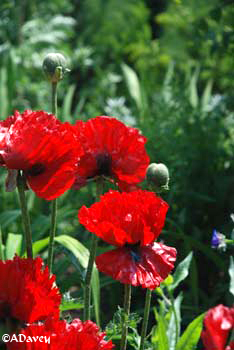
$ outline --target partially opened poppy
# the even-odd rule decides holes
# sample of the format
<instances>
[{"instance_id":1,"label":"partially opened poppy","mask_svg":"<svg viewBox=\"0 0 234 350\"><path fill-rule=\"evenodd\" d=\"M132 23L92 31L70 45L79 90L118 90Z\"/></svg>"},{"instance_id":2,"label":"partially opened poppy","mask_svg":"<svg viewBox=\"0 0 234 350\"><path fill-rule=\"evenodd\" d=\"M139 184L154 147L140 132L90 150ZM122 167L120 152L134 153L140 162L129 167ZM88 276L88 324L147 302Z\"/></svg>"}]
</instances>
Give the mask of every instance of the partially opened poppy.
<instances>
[{"instance_id":1,"label":"partially opened poppy","mask_svg":"<svg viewBox=\"0 0 234 350\"><path fill-rule=\"evenodd\" d=\"M21 342L13 341L9 343L7 348L11 350L63 350L67 349L72 350L109 350L115 348L111 341L105 340L105 332L100 332L97 325L91 321L87 321L83 323L78 319L74 319L70 324L65 321L47 319L44 324L32 325L20 330L20 334L27 337L26 339L40 338L41 341L33 342Z\"/></svg>"},{"instance_id":2,"label":"partially opened poppy","mask_svg":"<svg viewBox=\"0 0 234 350\"><path fill-rule=\"evenodd\" d=\"M95 203L89 208L83 206L80 210L78 215L80 222L90 231L108 243L119 248L109 251L97 257L96 262L98 269L102 272L123 283L130 284L136 286L140 285L145 288L155 289L165 279L173 268L176 257L176 250L159 243L154 243L154 241L159 235L163 227L168 206L162 199L158 197L152 192L140 190L128 193L120 193L116 191L111 191L102 196L100 202Z\"/></svg>"},{"instance_id":3,"label":"partially opened poppy","mask_svg":"<svg viewBox=\"0 0 234 350\"><path fill-rule=\"evenodd\" d=\"M229 308L224 306L221 304L209 310L206 314L204 321L204 325L205 329L202 332L201 337L206 350L225 350L223 349L229 350L234 349L234 342L228 345L227 342L230 333L234 328L234 308Z\"/></svg>"},{"instance_id":4,"label":"partially opened poppy","mask_svg":"<svg viewBox=\"0 0 234 350\"><path fill-rule=\"evenodd\" d=\"M41 258L32 259L28 258L27 259L16 256L13 260L0 261L0 321L8 320L8 321L21 325L25 323L29 323L44 319L50 316L59 317L59 307L61 300L61 296L58 289L54 284L55 280L55 276L50 274L48 267L43 268L43 263Z\"/></svg>"},{"instance_id":5,"label":"partially opened poppy","mask_svg":"<svg viewBox=\"0 0 234 350\"><path fill-rule=\"evenodd\" d=\"M128 190L136 189L136 185L144 180L147 167L149 164L149 158L145 149L146 138L140 134L138 130L132 127L128 127L123 123L113 117L99 116L84 122L79 120L74 127L78 139L81 142L84 149L84 154L80 159L77 165L77 174L75 183L73 187L77 189L86 184L87 180L93 179L99 176L103 176L118 184L121 189Z\"/></svg>"},{"instance_id":6,"label":"partially opened poppy","mask_svg":"<svg viewBox=\"0 0 234 350\"><path fill-rule=\"evenodd\" d=\"M30 187L38 196L50 200L54 199L69 189L74 182L75 176L74 172L77 161L83 152L80 144L77 138L75 138L73 129L71 125L67 123L62 123L54 116L43 111L25 111L22 115L16 112L14 116L6 119L0 126L0 133L1 137L0 144L0 151L1 165L5 166L9 169L15 169L23 171Z\"/></svg>"}]
</instances>

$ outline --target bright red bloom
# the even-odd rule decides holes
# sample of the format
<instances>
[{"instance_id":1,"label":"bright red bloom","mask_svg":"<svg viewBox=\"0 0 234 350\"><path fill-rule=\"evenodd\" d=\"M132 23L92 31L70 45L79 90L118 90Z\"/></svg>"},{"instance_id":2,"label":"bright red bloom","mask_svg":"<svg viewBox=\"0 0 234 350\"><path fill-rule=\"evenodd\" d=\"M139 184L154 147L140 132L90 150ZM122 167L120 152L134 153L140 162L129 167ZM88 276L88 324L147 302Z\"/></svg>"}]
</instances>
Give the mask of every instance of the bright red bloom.
<instances>
[{"instance_id":1,"label":"bright red bloom","mask_svg":"<svg viewBox=\"0 0 234 350\"><path fill-rule=\"evenodd\" d=\"M119 186L125 190L131 186L135 185L143 181L145 177L147 167L149 164L149 158L145 149L146 138L140 134L138 130L132 127L128 127L123 123L112 117L101 116L91 119L86 122L78 121L74 127L78 138L83 146L85 154L80 159L77 166L77 175L74 187L76 190L85 185L87 180L103 175L115 181Z\"/></svg>"},{"instance_id":2,"label":"bright red bloom","mask_svg":"<svg viewBox=\"0 0 234 350\"><path fill-rule=\"evenodd\" d=\"M83 206L79 211L78 216L80 223L84 225L86 229L95 234L108 243L120 247L126 244L135 244L140 243L141 246L151 243L158 237L163 227L168 208L168 204L152 192L139 190L128 193L120 193L117 191L110 191L101 197L100 202L95 203L89 208Z\"/></svg>"},{"instance_id":3,"label":"bright red bloom","mask_svg":"<svg viewBox=\"0 0 234 350\"><path fill-rule=\"evenodd\" d=\"M230 331L234 329L234 308L229 308L224 306L221 304L209 310L206 314L204 321L205 330L202 331L201 337L206 350L216 350L233 349L233 343L228 346L227 341ZM227 346L225 349L225 344Z\"/></svg>"},{"instance_id":4,"label":"bright red bloom","mask_svg":"<svg viewBox=\"0 0 234 350\"><path fill-rule=\"evenodd\" d=\"M176 255L176 249L152 242L159 236L164 224L166 213L168 209L168 204L151 192L139 190L138 191L127 193L120 193L116 191L111 191L102 196L100 202L94 203L89 209L84 206L80 209L78 216L81 223L90 231L108 243L120 248L104 253L96 258L96 262L98 269L102 272L123 283L130 284L136 286L140 285L145 288L155 289L166 278L174 266Z\"/></svg>"},{"instance_id":5,"label":"bright red bloom","mask_svg":"<svg viewBox=\"0 0 234 350\"><path fill-rule=\"evenodd\" d=\"M75 169L77 160L83 152L79 143L74 134L73 127L67 123L62 123L54 116L43 111L26 111L21 115L16 111L15 116L7 118L0 126L0 135L2 135L2 142L0 142L0 147L1 163L9 169L14 169L23 170L29 185L34 192L40 197L51 200L59 196L69 189L74 182L75 178Z\"/></svg>"},{"instance_id":6,"label":"bright red bloom","mask_svg":"<svg viewBox=\"0 0 234 350\"><path fill-rule=\"evenodd\" d=\"M130 284L134 286L138 286L140 285L144 288L154 289L159 286L162 281L166 278L174 267L174 263L176 259L176 249L157 243L153 243L143 247L130 245L112 250L100 255L96 259L96 263L98 270L107 275L108 275L124 284Z\"/></svg>"},{"instance_id":7,"label":"bright red bloom","mask_svg":"<svg viewBox=\"0 0 234 350\"><path fill-rule=\"evenodd\" d=\"M48 267L42 268L43 263L41 258L31 259L29 258L25 259L16 256L13 260L0 261L0 319L15 319L22 322L33 322L44 319L49 316L59 317L59 307L61 299L58 288L54 285L55 279L54 275L50 276Z\"/></svg>"},{"instance_id":8,"label":"bright red bloom","mask_svg":"<svg viewBox=\"0 0 234 350\"><path fill-rule=\"evenodd\" d=\"M0 123L0 148L3 149L1 148L5 147L5 139L8 131L11 125L14 124L14 123L19 115L20 114L16 111L14 116L11 116L4 120L1 120Z\"/></svg>"},{"instance_id":9,"label":"bright red bloom","mask_svg":"<svg viewBox=\"0 0 234 350\"><path fill-rule=\"evenodd\" d=\"M23 334L28 337L43 337L40 342L27 342L19 343L15 341L8 344L8 349L13 350L63 350L67 349L72 350L108 350L113 349L114 346L111 341L105 341L105 332L99 332L99 329L96 324L91 321L87 321L83 323L78 319L73 320L70 324L65 321L53 320L47 319L45 324L35 325L30 325L24 329L20 330L20 334ZM50 344L44 339L50 337Z\"/></svg>"}]
</instances>

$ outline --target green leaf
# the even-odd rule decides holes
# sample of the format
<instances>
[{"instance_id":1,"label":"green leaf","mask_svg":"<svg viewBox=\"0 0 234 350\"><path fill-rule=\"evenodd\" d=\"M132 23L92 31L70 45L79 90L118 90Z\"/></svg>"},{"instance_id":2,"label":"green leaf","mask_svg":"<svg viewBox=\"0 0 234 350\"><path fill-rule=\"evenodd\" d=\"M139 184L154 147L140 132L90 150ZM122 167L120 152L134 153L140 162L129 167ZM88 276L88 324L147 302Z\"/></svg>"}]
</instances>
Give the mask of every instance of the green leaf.
<instances>
[{"instance_id":1,"label":"green leaf","mask_svg":"<svg viewBox=\"0 0 234 350\"><path fill-rule=\"evenodd\" d=\"M7 69L3 67L0 70L0 115L1 119L3 119L7 117L8 111L8 100L7 81Z\"/></svg>"},{"instance_id":2,"label":"green leaf","mask_svg":"<svg viewBox=\"0 0 234 350\"><path fill-rule=\"evenodd\" d=\"M8 210L0 214L0 224L2 228L5 228L13 222L15 222L17 218L21 215L21 210L17 209L15 210Z\"/></svg>"},{"instance_id":3,"label":"green leaf","mask_svg":"<svg viewBox=\"0 0 234 350\"><path fill-rule=\"evenodd\" d=\"M33 244L33 255L34 257L44 249L48 246L49 242L49 237L46 237L46 238L39 240L34 243Z\"/></svg>"},{"instance_id":4,"label":"green leaf","mask_svg":"<svg viewBox=\"0 0 234 350\"><path fill-rule=\"evenodd\" d=\"M89 256L89 252L87 248L75 238L65 235L61 235L56 237L55 238L56 243L57 242L73 253L73 254L77 259L81 265L82 267L86 269L88 265ZM96 322L99 326L100 324L100 289L99 274L95 264L94 266L91 283L94 306Z\"/></svg>"},{"instance_id":5,"label":"green leaf","mask_svg":"<svg viewBox=\"0 0 234 350\"><path fill-rule=\"evenodd\" d=\"M203 112L205 109L206 111L206 107L207 107L209 103L211 98L211 94L213 85L213 79L209 79L206 85L201 99L201 104Z\"/></svg>"},{"instance_id":6,"label":"green leaf","mask_svg":"<svg viewBox=\"0 0 234 350\"><path fill-rule=\"evenodd\" d=\"M192 107L197 108L199 101L198 93L197 91L197 87L198 79L200 71L200 67L198 66L197 66L194 73L191 78L189 88L190 96L189 96Z\"/></svg>"},{"instance_id":7,"label":"green leaf","mask_svg":"<svg viewBox=\"0 0 234 350\"><path fill-rule=\"evenodd\" d=\"M176 345L177 340L176 337L176 323L177 321L178 333L178 337L180 333L181 314L180 311L182 299L183 299L183 295L182 292L181 292L174 301L174 307L176 315L176 319L175 320L175 315L172 309L171 311L171 315L167 330L167 334L169 342L169 348L170 350L174 350Z\"/></svg>"},{"instance_id":8,"label":"green leaf","mask_svg":"<svg viewBox=\"0 0 234 350\"><path fill-rule=\"evenodd\" d=\"M234 260L232 256L230 256L230 263L228 272L229 272L230 279L229 292L234 295Z\"/></svg>"},{"instance_id":9,"label":"green leaf","mask_svg":"<svg viewBox=\"0 0 234 350\"><path fill-rule=\"evenodd\" d=\"M168 350L169 348L168 340L166 330L166 322L164 318L159 314L157 312L157 317L158 325L157 323L158 337L158 350Z\"/></svg>"},{"instance_id":10,"label":"green leaf","mask_svg":"<svg viewBox=\"0 0 234 350\"><path fill-rule=\"evenodd\" d=\"M195 349L200 337L203 325L203 321L205 314L206 313L203 313L193 320L188 326L180 338L177 344L176 349L177 350L191 350Z\"/></svg>"},{"instance_id":11,"label":"green leaf","mask_svg":"<svg viewBox=\"0 0 234 350\"><path fill-rule=\"evenodd\" d=\"M72 112L72 102L76 86L76 84L72 84L68 89L68 90L65 96L62 109L62 119L63 121L67 121L72 122L72 116L71 118Z\"/></svg>"},{"instance_id":12,"label":"green leaf","mask_svg":"<svg viewBox=\"0 0 234 350\"><path fill-rule=\"evenodd\" d=\"M77 258L79 262L82 266L83 268L87 268L89 256L89 252L87 248L81 243L76 239L67 235L60 235L55 237L55 241L57 242L73 253L73 255Z\"/></svg>"},{"instance_id":13,"label":"green leaf","mask_svg":"<svg viewBox=\"0 0 234 350\"><path fill-rule=\"evenodd\" d=\"M18 234L9 233L7 237L5 252L5 255L6 259L11 259L13 258L15 254L20 255L21 251L22 243L22 235Z\"/></svg>"},{"instance_id":14,"label":"green leaf","mask_svg":"<svg viewBox=\"0 0 234 350\"><path fill-rule=\"evenodd\" d=\"M174 290L179 284L182 281L188 276L188 272L192 258L193 254L193 252L190 252L186 258L182 261L180 263L177 267L175 272L173 275L173 282L172 284L168 286L169 290Z\"/></svg>"},{"instance_id":15,"label":"green leaf","mask_svg":"<svg viewBox=\"0 0 234 350\"><path fill-rule=\"evenodd\" d=\"M137 106L139 109L140 111L143 107L142 96L141 92L140 83L138 78L137 75L133 69L124 63L121 65L123 72L124 76L129 92L132 98L135 102Z\"/></svg>"},{"instance_id":16,"label":"green leaf","mask_svg":"<svg viewBox=\"0 0 234 350\"><path fill-rule=\"evenodd\" d=\"M69 300L62 300L61 304L60 305L60 311L63 312L63 311L76 310L82 309L84 306L83 302L82 302L78 299L71 299Z\"/></svg>"}]
</instances>

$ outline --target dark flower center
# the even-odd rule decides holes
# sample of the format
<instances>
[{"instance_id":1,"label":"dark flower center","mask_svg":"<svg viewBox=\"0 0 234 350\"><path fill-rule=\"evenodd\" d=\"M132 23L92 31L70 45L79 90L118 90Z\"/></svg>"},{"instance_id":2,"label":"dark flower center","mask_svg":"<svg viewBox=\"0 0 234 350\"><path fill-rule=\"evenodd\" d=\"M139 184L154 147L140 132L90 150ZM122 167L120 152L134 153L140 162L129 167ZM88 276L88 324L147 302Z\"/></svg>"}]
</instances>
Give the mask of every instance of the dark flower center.
<instances>
[{"instance_id":1,"label":"dark flower center","mask_svg":"<svg viewBox=\"0 0 234 350\"><path fill-rule=\"evenodd\" d=\"M45 170L46 169L44 164L40 163L37 163L35 164L29 169L25 172L26 174L26 175L34 177L35 176L37 176L43 173Z\"/></svg>"},{"instance_id":2,"label":"dark flower center","mask_svg":"<svg viewBox=\"0 0 234 350\"><path fill-rule=\"evenodd\" d=\"M107 153L101 153L96 155L97 169L97 175L101 176L102 175L107 176L111 176L111 156Z\"/></svg>"},{"instance_id":3,"label":"dark flower center","mask_svg":"<svg viewBox=\"0 0 234 350\"><path fill-rule=\"evenodd\" d=\"M135 262L139 262L141 260L140 249L140 242L136 242L138 243L132 244L127 243L126 242L125 247L128 249L131 256L134 261Z\"/></svg>"}]
</instances>

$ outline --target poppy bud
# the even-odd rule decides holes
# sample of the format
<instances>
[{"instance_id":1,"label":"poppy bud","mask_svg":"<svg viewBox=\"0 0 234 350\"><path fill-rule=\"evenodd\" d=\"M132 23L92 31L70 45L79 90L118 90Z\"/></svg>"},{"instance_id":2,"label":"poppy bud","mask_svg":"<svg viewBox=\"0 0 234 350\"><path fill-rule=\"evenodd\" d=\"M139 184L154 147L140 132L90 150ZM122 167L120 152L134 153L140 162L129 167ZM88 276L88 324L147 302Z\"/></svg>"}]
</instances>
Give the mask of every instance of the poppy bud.
<instances>
[{"instance_id":1,"label":"poppy bud","mask_svg":"<svg viewBox=\"0 0 234 350\"><path fill-rule=\"evenodd\" d=\"M62 54L58 53L48 53L43 62L43 69L45 73L48 80L52 83L56 83L61 80L63 79L65 73L71 71L65 66L67 66L67 62L65 58Z\"/></svg>"},{"instance_id":2,"label":"poppy bud","mask_svg":"<svg viewBox=\"0 0 234 350\"><path fill-rule=\"evenodd\" d=\"M169 189L168 185L169 181L169 173L168 169L164 164L160 163L151 163L148 167L146 173L146 178L149 183L157 187L157 191L167 190Z\"/></svg>"}]
</instances>

